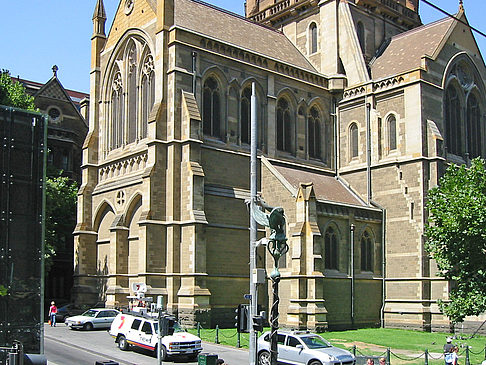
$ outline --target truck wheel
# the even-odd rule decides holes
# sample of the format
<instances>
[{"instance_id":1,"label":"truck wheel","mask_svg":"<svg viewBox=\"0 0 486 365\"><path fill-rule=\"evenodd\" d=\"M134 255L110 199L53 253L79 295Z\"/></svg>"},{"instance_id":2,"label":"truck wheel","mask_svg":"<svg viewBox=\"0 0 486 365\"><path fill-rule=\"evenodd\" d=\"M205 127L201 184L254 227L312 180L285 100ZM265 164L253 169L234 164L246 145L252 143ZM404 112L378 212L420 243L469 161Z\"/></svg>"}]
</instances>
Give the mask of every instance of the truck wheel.
<instances>
[{"instance_id":1,"label":"truck wheel","mask_svg":"<svg viewBox=\"0 0 486 365\"><path fill-rule=\"evenodd\" d=\"M259 353L258 358L258 365L270 365L270 353L267 351L263 351Z\"/></svg>"},{"instance_id":2,"label":"truck wheel","mask_svg":"<svg viewBox=\"0 0 486 365\"><path fill-rule=\"evenodd\" d=\"M88 321L85 325L84 323L83 329L86 330L90 331L93 330L93 324L89 322Z\"/></svg>"},{"instance_id":3,"label":"truck wheel","mask_svg":"<svg viewBox=\"0 0 486 365\"><path fill-rule=\"evenodd\" d=\"M123 351L129 350L128 349L128 343L125 336L124 335L120 335L120 337L118 339L118 348Z\"/></svg>"},{"instance_id":4,"label":"truck wheel","mask_svg":"<svg viewBox=\"0 0 486 365\"><path fill-rule=\"evenodd\" d=\"M161 359L162 361L166 361L167 359L167 352L166 347L162 345L161 350L161 354L160 352Z\"/></svg>"}]
</instances>

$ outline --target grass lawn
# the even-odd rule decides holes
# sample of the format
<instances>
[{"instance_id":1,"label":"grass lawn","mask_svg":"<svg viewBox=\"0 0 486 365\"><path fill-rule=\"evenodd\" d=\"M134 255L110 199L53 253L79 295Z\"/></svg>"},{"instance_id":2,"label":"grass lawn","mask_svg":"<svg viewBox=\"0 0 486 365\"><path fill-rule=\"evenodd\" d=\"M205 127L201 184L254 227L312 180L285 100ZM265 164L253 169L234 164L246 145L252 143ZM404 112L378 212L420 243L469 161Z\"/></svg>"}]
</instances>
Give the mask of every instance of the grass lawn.
<instances>
[{"instance_id":1,"label":"grass lawn","mask_svg":"<svg viewBox=\"0 0 486 365\"><path fill-rule=\"evenodd\" d=\"M443 359L435 360L433 359L442 353L446 338L451 334L443 333L430 333L417 331L394 329L371 328L355 330L326 332L320 334L336 346L351 350L354 344L357 348L357 355L381 356L387 348L391 348L391 361L392 365L405 364L424 364L424 355L419 359L411 360L424 352L426 348L432 354L429 358L429 364L444 364ZM470 365L480 364L485 358L484 350L486 345L486 337L477 335L471 339L465 339L469 336L464 334L463 339L459 336L452 342L460 347L460 364L465 365L465 347L470 346ZM236 346L238 337L235 329L219 329L218 338L220 344ZM201 329L200 336L204 341L215 343L216 338L216 329ZM248 334L241 334L240 341L241 347L248 348ZM197 329L190 329L191 333L197 334Z\"/></svg>"}]
</instances>

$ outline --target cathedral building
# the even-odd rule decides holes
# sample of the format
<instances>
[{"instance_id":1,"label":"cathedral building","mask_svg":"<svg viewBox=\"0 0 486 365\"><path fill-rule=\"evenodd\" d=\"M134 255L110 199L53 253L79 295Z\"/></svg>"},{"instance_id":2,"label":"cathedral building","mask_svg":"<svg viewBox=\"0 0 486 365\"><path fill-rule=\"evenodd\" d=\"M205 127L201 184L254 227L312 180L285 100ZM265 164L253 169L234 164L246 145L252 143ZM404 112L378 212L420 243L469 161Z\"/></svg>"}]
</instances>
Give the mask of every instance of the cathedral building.
<instances>
[{"instance_id":1,"label":"cathedral building","mask_svg":"<svg viewBox=\"0 0 486 365\"><path fill-rule=\"evenodd\" d=\"M436 267L424 250L425 200L428 189L436 185L448 162L467 163L474 157L484 154L485 66L461 4L456 15L422 26L418 12L419 0L246 0L246 18L197 0L121 0L109 33L105 33L106 16L102 0L97 0L93 22L89 131L83 149L82 181L78 204L78 221L75 233L75 298L80 302L105 301L106 305L124 305L134 283L146 283L148 296L163 296L165 307L187 324L234 326L234 310L249 290L249 214L245 201L250 197L250 98L255 84L258 126L258 192L269 205L285 208L289 251L281 261L280 325L293 328L334 329L382 325L430 330L450 327L449 321L439 312L436 299L447 299L450 284L436 275ZM262 246L258 251L258 266L271 271L274 262ZM267 309L271 295L266 285L259 285L259 301Z\"/></svg>"}]
</instances>

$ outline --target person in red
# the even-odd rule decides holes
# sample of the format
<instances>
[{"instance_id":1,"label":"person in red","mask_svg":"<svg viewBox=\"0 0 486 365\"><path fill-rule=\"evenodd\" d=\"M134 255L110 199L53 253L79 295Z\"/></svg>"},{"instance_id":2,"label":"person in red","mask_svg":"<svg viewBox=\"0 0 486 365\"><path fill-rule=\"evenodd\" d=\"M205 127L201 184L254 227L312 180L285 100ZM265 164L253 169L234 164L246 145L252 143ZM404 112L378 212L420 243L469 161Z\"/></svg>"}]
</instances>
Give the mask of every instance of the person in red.
<instances>
[{"instance_id":1,"label":"person in red","mask_svg":"<svg viewBox=\"0 0 486 365\"><path fill-rule=\"evenodd\" d=\"M52 301L49 310L50 325L55 327L56 325L56 320L57 308L54 301Z\"/></svg>"}]
</instances>

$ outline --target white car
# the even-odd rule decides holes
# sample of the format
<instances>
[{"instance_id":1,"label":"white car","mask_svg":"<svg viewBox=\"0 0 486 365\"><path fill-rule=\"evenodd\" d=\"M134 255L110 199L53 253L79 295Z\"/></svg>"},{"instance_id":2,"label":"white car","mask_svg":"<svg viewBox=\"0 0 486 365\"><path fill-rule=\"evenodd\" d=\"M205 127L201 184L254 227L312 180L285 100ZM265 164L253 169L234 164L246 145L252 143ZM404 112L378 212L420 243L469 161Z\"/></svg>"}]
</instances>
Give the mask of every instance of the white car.
<instances>
[{"instance_id":1,"label":"white car","mask_svg":"<svg viewBox=\"0 0 486 365\"><path fill-rule=\"evenodd\" d=\"M65 318L65 324L72 329L80 329L91 330L95 328L110 328L111 325L116 316L120 313L118 310L106 308L96 308L94 309L90 309L84 312L83 314L71 317Z\"/></svg>"},{"instance_id":2,"label":"white car","mask_svg":"<svg viewBox=\"0 0 486 365\"><path fill-rule=\"evenodd\" d=\"M348 351L333 346L319 335L311 333L307 331L277 331L277 342L278 360L279 364L306 365L355 365L355 356ZM270 365L270 332L265 332L258 340L258 365Z\"/></svg>"}]
</instances>

